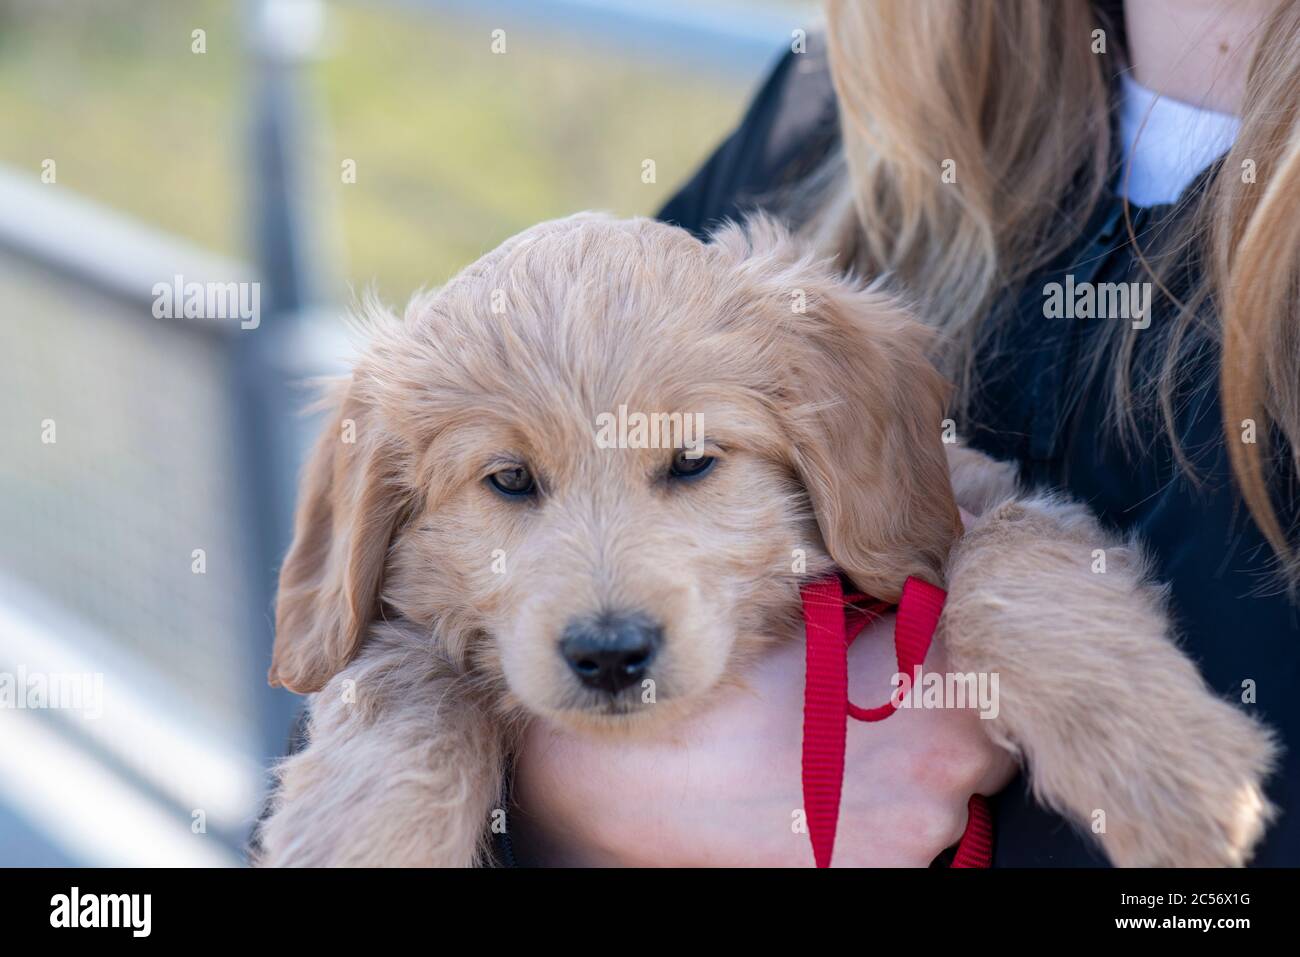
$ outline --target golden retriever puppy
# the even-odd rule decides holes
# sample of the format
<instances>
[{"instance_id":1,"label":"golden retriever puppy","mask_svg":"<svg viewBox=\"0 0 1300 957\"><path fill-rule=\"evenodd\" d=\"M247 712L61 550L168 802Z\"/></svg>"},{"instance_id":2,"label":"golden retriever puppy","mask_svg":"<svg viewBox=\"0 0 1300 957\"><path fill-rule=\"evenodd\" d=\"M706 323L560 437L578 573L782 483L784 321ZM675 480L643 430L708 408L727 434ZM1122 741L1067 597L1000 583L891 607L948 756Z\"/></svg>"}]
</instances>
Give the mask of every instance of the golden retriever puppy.
<instances>
[{"instance_id":1,"label":"golden retriever puppy","mask_svg":"<svg viewBox=\"0 0 1300 957\"><path fill-rule=\"evenodd\" d=\"M943 628L955 669L1001 673L1001 703L989 732L1028 763L1041 798L1086 827L1101 807L1111 822L1100 843L1119 864L1241 864L1268 819L1260 788L1274 747L1266 731L1211 693L1171 640L1158 589L1147 584L1137 551L1107 537L1079 507L1017 494L1009 469L942 442L946 386L927 360L928 334L880 289L837 276L766 219L721 229L708 244L665 224L584 214L531 228L475 263L440 290L414 299L402 320L376 314L366 350L333 397L333 412L304 475L293 543L281 573L272 682L312 696L306 748L285 760L261 840L260 863L275 865L470 865L484 860L489 823L519 728L537 717L603 734L649 722L682 721L769 642L801 638L799 585L838 567L869 595L895 601L908 575L950 588ZM953 481L969 510L983 514L963 539ZM1091 573L1095 548L1111 556L1107 575Z\"/></svg>"}]
</instances>

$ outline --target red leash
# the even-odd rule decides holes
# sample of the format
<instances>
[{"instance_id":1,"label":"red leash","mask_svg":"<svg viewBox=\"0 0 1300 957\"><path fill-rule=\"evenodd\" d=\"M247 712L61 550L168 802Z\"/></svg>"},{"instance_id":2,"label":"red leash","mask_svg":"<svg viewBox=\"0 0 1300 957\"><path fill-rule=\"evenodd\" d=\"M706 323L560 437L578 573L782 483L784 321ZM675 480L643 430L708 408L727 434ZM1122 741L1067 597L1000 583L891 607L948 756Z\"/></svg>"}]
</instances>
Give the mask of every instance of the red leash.
<instances>
[{"instance_id":1,"label":"red leash","mask_svg":"<svg viewBox=\"0 0 1300 957\"><path fill-rule=\"evenodd\" d=\"M806 817L817 867L829 867L833 849L843 781L847 718L875 722L891 716L897 708L892 697L884 705L864 710L848 700L847 649L868 622L890 609L885 602L867 602L863 595L845 595L838 574L804 586L801 593L805 626L807 658L803 750L803 787ZM895 626L895 645L899 672L910 676L924 662L946 598L944 590L909 576L898 605ZM992 822L987 800L977 794L970 798L968 823L957 848L951 867L986 868L992 864Z\"/></svg>"}]
</instances>

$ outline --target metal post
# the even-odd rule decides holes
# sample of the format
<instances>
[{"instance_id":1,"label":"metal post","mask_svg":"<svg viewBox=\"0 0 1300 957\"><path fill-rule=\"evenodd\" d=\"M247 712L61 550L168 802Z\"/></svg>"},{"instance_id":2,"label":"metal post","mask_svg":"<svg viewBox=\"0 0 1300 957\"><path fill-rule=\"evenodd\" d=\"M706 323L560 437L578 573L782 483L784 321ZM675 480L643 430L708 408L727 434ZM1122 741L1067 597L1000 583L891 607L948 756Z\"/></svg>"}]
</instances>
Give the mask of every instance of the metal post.
<instances>
[{"instance_id":1,"label":"metal post","mask_svg":"<svg viewBox=\"0 0 1300 957\"><path fill-rule=\"evenodd\" d=\"M299 701L289 693L268 687L266 679L274 631L273 610L278 567L290 540L295 478L303 452L304 421L296 414L303 396L294 390L294 380L308 371L300 364L298 344L306 331L304 317L321 304L317 225L312 213L312 172L309 166L311 114L300 65L317 50L324 10L319 0L248 0L248 51L253 62L249 198L256 267L261 285L262 320L258 329L239 335L232 356L235 442L239 449L245 525L250 531L252 603L249 619L250 662L263 760L283 756Z\"/></svg>"}]
</instances>

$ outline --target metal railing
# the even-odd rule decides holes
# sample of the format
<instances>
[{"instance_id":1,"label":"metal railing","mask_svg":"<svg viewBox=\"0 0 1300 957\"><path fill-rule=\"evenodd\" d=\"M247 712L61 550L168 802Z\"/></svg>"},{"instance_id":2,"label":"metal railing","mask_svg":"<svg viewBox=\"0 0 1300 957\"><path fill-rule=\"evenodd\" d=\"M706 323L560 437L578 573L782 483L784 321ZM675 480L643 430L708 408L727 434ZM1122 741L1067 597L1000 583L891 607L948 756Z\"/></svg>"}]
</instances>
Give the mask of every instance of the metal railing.
<instances>
[{"instance_id":1,"label":"metal railing","mask_svg":"<svg viewBox=\"0 0 1300 957\"><path fill-rule=\"evenodd\" d=\"M231 262L68 192L43 186L32 173L0 169L0 287L26 287L29 300L58 315L18 315L0 321L0 375L17 394L8 407L11 448L0 477L0 673L36 660L48 669L105 674L109 707L101 723L55 714L0 715L0 796L45 831L58 832L74 863L237 863L270 761L282 754L297 699L267 686L276 569L288 543L295 479L311 424L299 417L302 379L333 370L344 349L330 324L315 320L329 305L319 278L328 268L313 240L333 227L313 220L305 158L315 107L303 86L300 64L312 55L324 10L318 0L246 0L250 84L247 212L256 263ZM620 0L377 0L430 12L534 20L564 32L601 38L621 50L758 75L801 24L797 12ZM260 282L262 315L255 331L233 323L156 319L151 313L155 284L179 274L192 282ZM33 430L45 414L62 421L57 453L34 443ZM189 565L190 543L206 544L209 567L200 587ZM211 841L191 840L200 813Z\"/></svg>"}]
</instances>

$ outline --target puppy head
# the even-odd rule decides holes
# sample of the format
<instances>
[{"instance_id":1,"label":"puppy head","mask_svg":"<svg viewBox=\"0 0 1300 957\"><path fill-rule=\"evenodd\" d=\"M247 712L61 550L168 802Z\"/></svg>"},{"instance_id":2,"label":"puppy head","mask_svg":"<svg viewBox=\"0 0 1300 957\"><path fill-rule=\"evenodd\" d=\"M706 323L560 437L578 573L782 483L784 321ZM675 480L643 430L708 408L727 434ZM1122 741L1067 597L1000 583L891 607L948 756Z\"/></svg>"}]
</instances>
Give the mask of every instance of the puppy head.
<instances>
[{"instance_id":1,"label":"puppy head","mask_svg":"<svg viewBox=\"0 0 1300 957\"><path fill-rule=\"evenodd\" d=\"M397 616L431 632L439 653L482 680L507 704L577 724L609 722L697 700L772 635L790 632L801 582L838 566L869 594L895 600L909 574L936 582L959 525L940 438L946 387L925 358L926 334L884 295L833 275L827 266L803 255L780 229L763 219L721 230L708 245L663 224L583 215L538 226L513 239L379 329L337 398L334 420L319 441L303 482L294 542L281 573L272 681L299 692L316 691L356 653L372 620Z\"/></svg>"}]
</instances>

